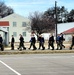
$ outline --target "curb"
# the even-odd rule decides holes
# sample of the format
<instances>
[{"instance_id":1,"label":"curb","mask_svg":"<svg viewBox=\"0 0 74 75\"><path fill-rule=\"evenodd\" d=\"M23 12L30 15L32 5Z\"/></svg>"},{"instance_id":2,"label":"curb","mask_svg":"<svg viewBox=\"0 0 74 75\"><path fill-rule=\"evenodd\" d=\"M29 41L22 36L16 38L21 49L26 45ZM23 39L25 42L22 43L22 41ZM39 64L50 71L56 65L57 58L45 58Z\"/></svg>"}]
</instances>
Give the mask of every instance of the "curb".
<instances>
[{"instance_id":1,"label":"curb","mask_svg":"<svg viewBox=\"0 0 74 75\"><path fill-rule=\"evenodd\" d=\"M18 54L48 54L61 53L74 53L74 50L24 50L20 51L16 50L10 51L12 50L6 50L4 51L0 51L0 55L5 55Z\"/></svg>"}]
</instances>

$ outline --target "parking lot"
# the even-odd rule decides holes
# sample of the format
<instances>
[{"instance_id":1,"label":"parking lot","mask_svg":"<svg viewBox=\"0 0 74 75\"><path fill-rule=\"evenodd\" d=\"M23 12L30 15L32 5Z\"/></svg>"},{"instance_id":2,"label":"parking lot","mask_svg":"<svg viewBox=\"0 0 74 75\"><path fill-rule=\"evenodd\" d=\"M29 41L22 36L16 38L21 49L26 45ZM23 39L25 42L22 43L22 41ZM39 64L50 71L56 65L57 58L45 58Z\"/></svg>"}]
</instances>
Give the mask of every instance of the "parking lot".
<instances>
[{"instance_id":1,"label":"parking lot","mask_svg":"<svg viewBox=\"0 0 74 75\"><path fill-rule=\"evenodd\" d=\"M0 55L0 75L74 75L74 53L70 53L66 54L64 53L62 54L24 54L20 55L22 54L18 55Z\"/></svg>"}]
</instances>

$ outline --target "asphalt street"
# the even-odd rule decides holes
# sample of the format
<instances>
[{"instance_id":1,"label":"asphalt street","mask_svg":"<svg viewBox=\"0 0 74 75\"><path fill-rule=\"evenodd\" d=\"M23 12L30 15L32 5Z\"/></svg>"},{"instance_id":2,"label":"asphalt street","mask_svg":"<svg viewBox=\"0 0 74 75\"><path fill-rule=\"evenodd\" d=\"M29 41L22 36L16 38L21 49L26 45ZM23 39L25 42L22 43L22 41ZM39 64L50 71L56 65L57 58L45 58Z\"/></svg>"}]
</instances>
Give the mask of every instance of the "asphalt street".
<instances>
[{"instance_id":1,"label":"asphalt street","mask_svg":"<svg viewBox=\"0 0 74 75\"><path fill-rule=\"evenodd\" d=\"M64 54L27 54L13 55L0 55L0 75L74 75L74 53L66 53L68 54L62 53Z\"/></svg>"}]
</instances>

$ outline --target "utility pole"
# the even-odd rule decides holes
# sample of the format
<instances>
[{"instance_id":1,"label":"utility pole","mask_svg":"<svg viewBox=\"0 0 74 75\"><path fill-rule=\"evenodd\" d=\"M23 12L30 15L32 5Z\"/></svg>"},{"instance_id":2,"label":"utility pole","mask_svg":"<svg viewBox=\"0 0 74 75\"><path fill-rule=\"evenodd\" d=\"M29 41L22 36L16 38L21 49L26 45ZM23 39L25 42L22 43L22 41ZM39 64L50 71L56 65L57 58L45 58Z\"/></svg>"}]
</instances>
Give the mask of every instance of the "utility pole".
<instances>
[{"instance_id":1,"label":"utility pole","mask_svg":"<svg viewBox=\"0 0 74 75\"><path fill-rule=\"evenodd\" d=\"M55 1L55 29L56 41L57 39L57 1Z\"/></svg>"}]
</instances>

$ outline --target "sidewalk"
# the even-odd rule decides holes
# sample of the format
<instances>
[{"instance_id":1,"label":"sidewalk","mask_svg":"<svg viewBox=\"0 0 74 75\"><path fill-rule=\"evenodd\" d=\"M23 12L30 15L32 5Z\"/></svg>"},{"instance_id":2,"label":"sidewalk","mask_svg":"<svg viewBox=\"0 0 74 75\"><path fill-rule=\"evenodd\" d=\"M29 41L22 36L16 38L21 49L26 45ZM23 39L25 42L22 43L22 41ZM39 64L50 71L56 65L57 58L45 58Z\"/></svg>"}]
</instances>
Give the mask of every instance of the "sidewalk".
<instances>
[{"instance_id":1,"label":"sidewalk","mask_svg":"<svg viewBox=\"0 0 74 75\"><path fill-rule=\"evenodd\" d=\"M25 47L28 49L20 51L17 49L19 45L17 44L15 44L15 50L11 50L11 49L10 45L9 47L5 47L4 50L5 51L0 51L0 55L9 54L7 55L14 54L42 54L55 53L74 53L74 48L71 50L69 50L70 44L63 44L65 45L65 49L61 50L56 50L56 43L55 46L55 50L48 50L48 44L46 42L45 46L45 50L31 50L33 49L29 50L29 48L28 50L30 43L25 43ZM36 47L38 48L38 43L36 43Z\"/></svg>"}]
</instances>

